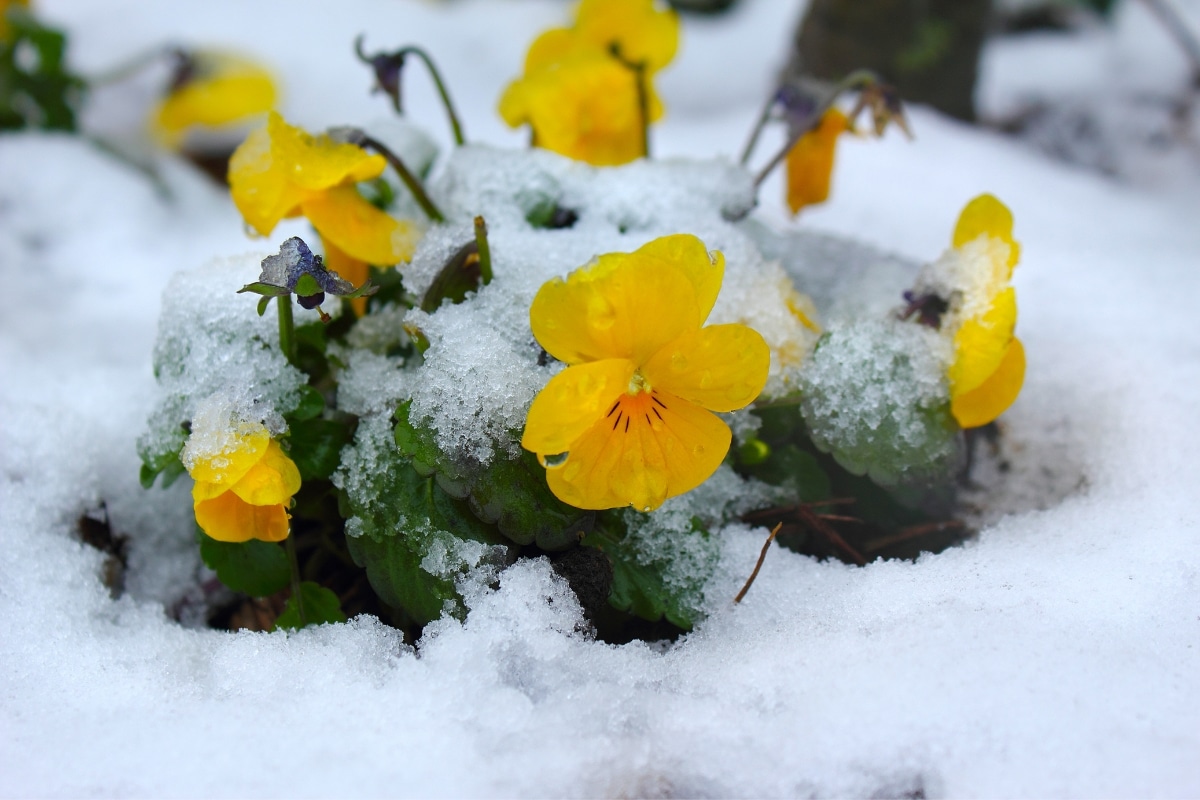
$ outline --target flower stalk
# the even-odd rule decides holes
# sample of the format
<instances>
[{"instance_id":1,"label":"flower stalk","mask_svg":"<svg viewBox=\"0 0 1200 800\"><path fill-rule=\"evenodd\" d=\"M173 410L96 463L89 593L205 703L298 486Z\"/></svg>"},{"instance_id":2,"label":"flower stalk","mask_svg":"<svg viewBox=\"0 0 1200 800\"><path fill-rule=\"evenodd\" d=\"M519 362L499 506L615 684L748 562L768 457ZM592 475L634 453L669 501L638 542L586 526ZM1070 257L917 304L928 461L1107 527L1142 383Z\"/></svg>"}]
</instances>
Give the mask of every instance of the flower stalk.
<instances>
[{"instance_id":1,"label":"flower stalk","mask_svg":"<svg viewBox=\"0 0 1200 800\"><path fill-rule=\"evenodd\" d=\"M375 69L379 88L390 96L394 107L398 114L403 114L400 87L400 74L407 56L415 55L424 63L436 88L447 115L456 145L461 146L465 145L465 138L460 121L444 81L432 58L420 47L413 45L405 46L392 53L383 53L368 57L362 48L364 36L360 34L355 41L355 51L360 60Z\"/></svg>"},{"instance_id":2,"label":"flower stalk","mask_svg":"<svg viewBox=\"0 0 1200 800\"><path fill-rule=\"evenodd\" d=\"M474 221L474 230L481 284L486 285L491 282L493 275L490 252L490 246L488 241L486 224L482 216L475 216Z\"/></svg>"},{"instance_id":3,"label":"flower stalk","mask_svg":"<svg viewBox=\"0 0 1200 800\"><path fill-rule=\"evenodd\" d=\"M431 220L440 223L445 221L444 215L429 196L420 180L412 172L398 155L385 145L358 128L336 128L329 133L341 141L345 141L366 149L371 149L383 156L395 170L422 209Z\"/></svg>"},{"instance_id":4,"label":"flower stalk","mask_svg":"<svg viewBox=\"0 0 1200 800\"><path fill-rule=\"evenodd\" d=\"M295 329L291 295L289 293L280 295L275 298L278 312L280 348L289 363L296 365L296 350Z\"/></svg>"}]
</instances>

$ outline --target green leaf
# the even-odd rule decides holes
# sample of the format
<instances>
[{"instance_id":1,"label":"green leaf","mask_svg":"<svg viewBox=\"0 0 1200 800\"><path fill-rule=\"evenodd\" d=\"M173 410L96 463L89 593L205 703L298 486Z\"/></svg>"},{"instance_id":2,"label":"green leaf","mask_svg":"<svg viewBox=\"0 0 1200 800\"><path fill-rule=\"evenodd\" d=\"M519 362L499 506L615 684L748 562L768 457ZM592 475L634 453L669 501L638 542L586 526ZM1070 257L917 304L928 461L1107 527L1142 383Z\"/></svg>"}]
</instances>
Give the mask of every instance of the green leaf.
<instances>
[{"instance_id":1,"label":"green leaf","mask_svg":"<svg viewBox=\"0 0 1200 800\"><path fill-rule=\"evenodd\" d=\"M699 616L698 607L702 586L715 560L715 552L700 560L699 569L708 571L680 580L679 566L671 560L651 557L639 552L638 541L627 533L623 536L618 533L619 523L614 525L614 514L605 514L603 524L584 537L582 544L598 548L607 555L613 566L613 586L609 601L612 606L652 622L663 618L683 629L690 630ZM699 543L707 550L712 544L708 533L698 519L693 519L685 536L701 537ZM650 536L661 535L681 536L678 531L652 531L646 531ZM652 527L655 523L651 516L642 520Z\"/></svg>"},{"instance_id":2,"label":"green leaf","mask_svg":"<svg viewBox=\"0 0 1200 800\"><path fill-rule=\"evenodd\" d=\"M87 87L82 78L67 70L65 64L66 36L62 32L42 25L27 9L6 5L9 33L6 41L0 41L0 129L31 128L76 131L76 111Z\"/></svg>"},{"instance_id":3,"label":"green leaf","mask_svg":"<svg viewBox=\"0 0 1200 800\"><path fill-rule=\"evenodd\" d=\"M322 287L312 275L306 273L299 276L293 291L298 296L303 297L307 297L319 294L323 292Z\"/></svg>"},{"instance_id":4,"label":"green leaf","mask_svg":"<svg viewBox=\"0 0 1200 800\"><path fill-rule=\"evenodd\" d=\"M534 544L546 551L564 550L577 545L594 519L594 514L566 504L553 495L548 486L544 469L532 453L526 452L516 459L496 459L473 483L468 495L468 503L472 511L483 521L496 524L501 534L517 544Z\"/></svg>"},{"instance_id":5,"label":"green leaf","mask_svg":"<svg viewBox=\"0 0 1200 800\"><path fill-rule=\"evenodd\" d=\"M303 481L329 478L337 468L340 462L342 449L352 438L352 426L342 422L320 419L295 421L291 426L288 439L290 446L288 454L296 464Z\"/></svg>"},{"instance_id":6,"label":"green leaf","mask_svg":"<svg viewBox=\"0 0 1200 800\"><path fill-rule=\"evenodd\" d=\"M346 621L346 617L342 610L338 596L332 591L314 582L305 581L300 584L300 593L304 608L305 616L308 626L328 623L342 623ZM300 613L294 597L289 597L284 609L276 620L275 629L283 629L298 630L302 627Z\"/></svg>"},{"instance_id":7,"label":"green leaf","mask_svg":"<svg viewBox=\"0 0 1200 800\"><path fill-rule=\"evenodd\" d=\"M220 542L200 533L200 554L205 564L217 573L218 579L232 590L256 597L269 596L285 588L290 582L290 565L286 554L280 545L256 540L239 543Z\"/></svg>"},{"instance_id":8,"label":"green leaf","mask_svg":"<svg viewBox=\"0 0 1200 800\"><path fill-rule=\"evenodd\" d=\"M324 398L320 391L309 385L305 385L300 388L301 397L299 403L295 409L285 416L292 422L311 420L321 415L326 406Z\"/></svg>"},{"instance_id":9,"label":"green leaf","mask_svg":"<svg viewBox=\"0 0 1200 800\"><path fill-rule=\"evenodd\" d=\"M255 293L267 298L283 296L292 293L287 287L261 282L255 282L244 286L236 292L239 293Z\"/></svg>"},{"instance_id":10,"label":"green leaf","mask_svg":"<svg viewBox=\"0 0 1200 800\"><path fill-rule=\"evenodd\" d=\"M348 471L352 488L341 495L342 512L347 519L347 546L354 561L365 569L373 589L386 604L406 611L420 625L439 617L448 605L461 608L454 579L466 566L455 561L465 539L493 546L505 543L496 530L477 519L464 502L451 497L440 488L432 474L422 475L414 469L412 458L395 446L385 420L364 419L352 448L348 450L342 467Z\"/></svg>"},{"instance_id":11,"label":"green leaf","mask_svg":"<svg viewBox=\"0 0 1200 800\"><path fill-rule=\"evenodd\" d=\"M158 476L162 476L161 487L165 489L172 485L186 470L180 460L177 452L171 452L147 458L147 454L143 454L143 462L139 474L139 481L145 489L151 488Z\"/></svg>"},{"instance_id":12,"label":"green leaf","mask_svg":"<svg viewBox=\"0 0 1200 800\"><path fill-rule=\"evenodd\" d=\"M272 298L268 296L263 296L257 304L257 313L260 317L264 315Z\"/></svg>"},{"instance_id":13,"label":"green leaf","mask_svg":"<svg viewBox=\"0 0 1200 800\"><path fill-rule=\"evenodd\" d=\"M481 283L482 277L477 243L473 240L463 246L448 260L429 287L421 301L420 309L431 313L437 310L445 299L449 299L453 304L461 303L469 292L477 290Z\"/></svg>"}]
</instances>

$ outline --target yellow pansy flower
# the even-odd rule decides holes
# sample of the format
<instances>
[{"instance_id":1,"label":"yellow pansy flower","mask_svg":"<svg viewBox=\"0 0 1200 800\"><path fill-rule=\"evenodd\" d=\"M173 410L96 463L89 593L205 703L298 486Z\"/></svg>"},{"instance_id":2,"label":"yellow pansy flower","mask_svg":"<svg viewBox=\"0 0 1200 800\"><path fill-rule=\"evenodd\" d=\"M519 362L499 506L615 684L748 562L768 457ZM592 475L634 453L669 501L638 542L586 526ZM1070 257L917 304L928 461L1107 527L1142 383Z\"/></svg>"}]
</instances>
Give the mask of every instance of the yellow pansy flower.
<instances>
[{"instance_id":1,"label":"yellow pansy flower","mask_svg":"<svg viewBox=\"0 0 1200 800\"><path fill-rule=\"evenodd\" d=\"M181 62L173 85L158 105L152 116L152 128L157 138L167 146L176 147L182 142L188 131L195 127L219 127L242 122L270 111L277 101L276 86L270 72L258 63L234 54L210 51L179 53Z\"/></svg>"},{"instance_id":2,"label":"yellow pansy flower","mask_svg":"<svg viewBox=\"0 0 1200 800\"><path fill-rule=\"evenodd\" d=\"M833 108L824 113L817 127L804 134L789 151L786 160L786 200L791 212L796 215L802 207L825 202L829 194L838 136L851 129L849 119L839 109Z\"/></svg>"},{"instance_id":3,"label":"yellow pansy flower","mask_svg":"<svg viewBox=\"0 0 1200 800\"><path fill-rule=\"evenodd\" d=\"M1025 353L1022 343L1014 335L1017 313L1015 290L1010 285L1013 270L1019 258L1020 247L1013 237L1013 217L1008 208L991 194L984 194L970 201L961 213L952 239L953 249L935 268L943 273L942 283L950 286L948 311L940 328L953 336L953 359L948 369L952 413L961 427L971 428L989 424L1014 402L1023 384L1025 369Z\"/></svg>"},{"instance_id":4,"label":"yellow pansy flower","mask_svg":"<svg viewBox=\"0 0 1200 800\"><path fill-rule=\"evenodd\" d=\"M243 542L253 539L275 542L287 539L289 529L287 508L301 484L299 470L262 424L243 422L230 431L221 432L220 446L214 450L197 445L194 436L188 440L181 457L195 483L193 489L194 512L198 524L208 537L225 542Z\"/></svg>"},{"instance_id":5,"label":"yellow pansy flower","mask_svg":"<svg viewBox=\"0 0 1200 800\"><path fill-rule=\"evenodd\" d=\"M770 362L770 350L759 333L742 324L703 326L717 298L724 274L724 257L719 252L710 254L697 237L681 234L656 239L632 253L608 253L565 279L550 280L538 292L529 311L533 334L547 352L569 365L539 392L528 413L521 446L537 454L546 469L549 486L558 499L582 509L602 509L628 506L647 512L701 484L719 467L731 442L730 428L712 412L729 412L751 404L765 385Z\"/></svg>"},{"instance_id":6,"label":"yellow pansy flower","mask_svg":"<svg viewBox=\"0 0 1200 800\"><path fill-rule=\"evenodd\" d=\"M548 30L534 41L526 56L523 77L509 85L500 101L500 114L511 127L528 124L533 128L535 145L595 165L617 165L645 155L644 126L662 117L663 107L652 86L651 76L671 62L678 47L679 25L675 11L656 9L653 0L582 0L573 27ZM644 102L646 119L642 120Z\"/></svg>"},{"instance_id":7,"label":"yellow pansy flower","mask_svg":"<svg viewBox=\"0 0 1200 800\"><path fill-rule=\"evenodd\" d=\"M525 78L510 85L503 95L499 108L502 117L512 128L528 123L532 128L536 146L597 166L609 166L627 163L644 155L643 129L635 74L605 54L584 50L527 74Z\"/></svg>"},{"instance_id":8,"label":"yellow pansy flower","mask_svg":"<svg viewBox=\"0 0 1200 800\"><path fill-rule=\"evenodd\" d=\"M379 210L362 197L355 184L378 177L387 166L383 155L370 154L357 145L335 141L325 134L314 136L285 122L276 112L270 113L266 126L252 132L230 157L229 178L233 200L247 223L261 235L267 236L282 218L303 215L312 223L323 239L351 258L382 267L410 259L419 235L416 226Z\"/></svg>"}]
</instances>

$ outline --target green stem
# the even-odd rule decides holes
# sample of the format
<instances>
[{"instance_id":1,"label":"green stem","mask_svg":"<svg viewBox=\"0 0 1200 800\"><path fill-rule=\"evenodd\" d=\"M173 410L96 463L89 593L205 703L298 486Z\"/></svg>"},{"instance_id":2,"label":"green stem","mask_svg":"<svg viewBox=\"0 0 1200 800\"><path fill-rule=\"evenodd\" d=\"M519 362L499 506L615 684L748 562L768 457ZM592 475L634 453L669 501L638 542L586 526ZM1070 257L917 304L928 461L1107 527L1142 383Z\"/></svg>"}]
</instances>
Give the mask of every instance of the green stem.
<instances>
[{"instance_id":1,"label":"green stem","mask_svg":"<svg viewBox=\"0 0 1200 800\"><path fill-rule=\"evenodd\" d=\"M290 293L276 297L279 322L279 337L281 350L289 362L295 366L296 360L296 349L295 330L291 297Z\"/></svg>"},{"instance_id":2,"label":"green stem","mask_svg":"<svg viewBox=\"0 0 1200 800\"><path fill-rule=\"evenodd\" d=\"M458 146L462 146L466 143L460 122L449 94L441 75L429 55L417 46L406 46L397 53L401 55L413 54L419 57L425 64L436 87L449 119L455 141Z\"/></svg>"},{"instance_id":3,"label":"green stem","mask_svg":"<svg viewBox=\"0 0 1200 800\"><path fill-rule=\"evenodd\" d=\"M782 162L790 151L803 136L818 126L823 116L845 92L864 89L878 82L878 78L868 70L857 70L849 75L832 88L814 112L807 125L799 126L791 135L783 148L778 151L770 161L756 176L754 182L755 189L761 186L772 170Z\"/></svg>"},{"instance_id":4,"label":"green stem","mask_svg":"<svg viewBox=\"0 0 1200 800\"><path fill-rule=\"evenodd\" d=\"M622 55L619 43L614 42L609 45L609 50L616 60L633 73L635 78L638 104L641 126L643 157L650 159L649 129L650 125L649 93L646 82L646 63L642 61L634 62L627 59Z\"/></svg>"},{"instance_id":5,"label":"green stem","mask_svg":"<svg viewBox=\"0 0 1200 800\"><path fill-rule=\"evenodd\" d=\"M428 195L420 181L407 167L397 155L379 141L363 133L357 143L364 147L370 148L383 155L396 171L415 199L429 218L436 222L445 222L445 217Z\"/></svg>"},{"instance_id":6,"label":"green stem","mask_svg":"<svg viewBox=\"0 0 1200 800\"><path fill-rule=\"evenodd\" d=\"M299 564L294 541L294 536L289 535L286 540L286 549L290 564L291 572L291 595L296 607L302 629L307 626L308 622L304 607L301 585L301 578Z\"/></svg>"},{"instance_id":7,"label":"green stem","mask_svg":"<svg viewBox=\"0 0 1200 800\"><path fill-rule=\"evenodd\" d=\"M487 236L487 229L483 216L475 216L474 221L474 227L481 281L483 285L489 284L493 276L489 242Z\"/></svg>"}]
</instances>

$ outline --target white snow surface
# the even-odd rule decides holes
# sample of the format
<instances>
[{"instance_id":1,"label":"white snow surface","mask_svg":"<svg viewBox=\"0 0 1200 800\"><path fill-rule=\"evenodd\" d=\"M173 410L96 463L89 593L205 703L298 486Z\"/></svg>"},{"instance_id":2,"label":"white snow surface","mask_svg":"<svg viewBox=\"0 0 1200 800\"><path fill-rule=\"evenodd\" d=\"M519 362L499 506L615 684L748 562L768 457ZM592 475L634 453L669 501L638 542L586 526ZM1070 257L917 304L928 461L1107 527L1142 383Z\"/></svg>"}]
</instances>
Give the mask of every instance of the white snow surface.
<instances>
[{"instance_id":1,"label":"white snow surface","mask_svg":"<svg viewBox=\"0 0 1200 800\"><path fill-rule=\"evenodd\" d=\"M758 215L769 225L855 238L910 263L937 259L966 200L990 190L1013 209L1023 256L1014 278L1029 366L1024 392L1003 418L1010 472L989 477L978 498L985 526L977 540L934 556L855 568L774 549L744 603L730 602L756 560L765 531L733 526L715 538L722 558L704 593L708 617L675 645L608 645L588 639L575 598L544 561L522 561L501 574L498 588L468 587L468 618L433 622L415 650L370 617L296 633L232 634L180 627L163 609L198 572L186 479L169 491L140 489L135 443L158 396L150 362L164 291L175 273L269 248L249 240L226 194L170 156L155 158L169 195L79 138L28 133L0 137L0 269L8 296L0 327L0 795L56 797L263 796L1057 796L1185 797L1200 794L1200 504L1195 500L1200 339L1197 322L1200 174L1173 174L1165 186L1120 183L1055 163L1023 145L915 108L916 140L846 141L840 150L831 203L787 221L777 179L764 185ZM43 0L38 8L72 33L71 54L79 68L94 72L164 40L238 47L271 62L285 80L285 116L308 127L369 123L385 105L348 49L362 29L370 51L420 41L440 60L471 138L498 147L523 147L525 134L504 129L493 108L531 38L566 15L563 2L350 0L341 3ZM669 115L653 136L657 155L694 158L737 153L771 81L802 2L747 0L731 20L687 20L682 54L659 82ZM103 501L115 528L131 536L130 586L115 602L98 579L102 556L75 540L75 521ZM133 135L151 95L150 81L96 93L87 119L94 130ZM411 115L448 150L444 123L417 70L406 79ZM352 403L378 412L362 381L399 380L385 358L364 356L350 366ZM1045 61L990 60L989 85L1024 86L1042 77ZM1117 19L1123 53L1168 46L1129 13ZM1152 75L1176 78L1185 66L1148 56ZM305 229L299 221L276 229L278 241Z\"/></svg>"}]
</instances>

